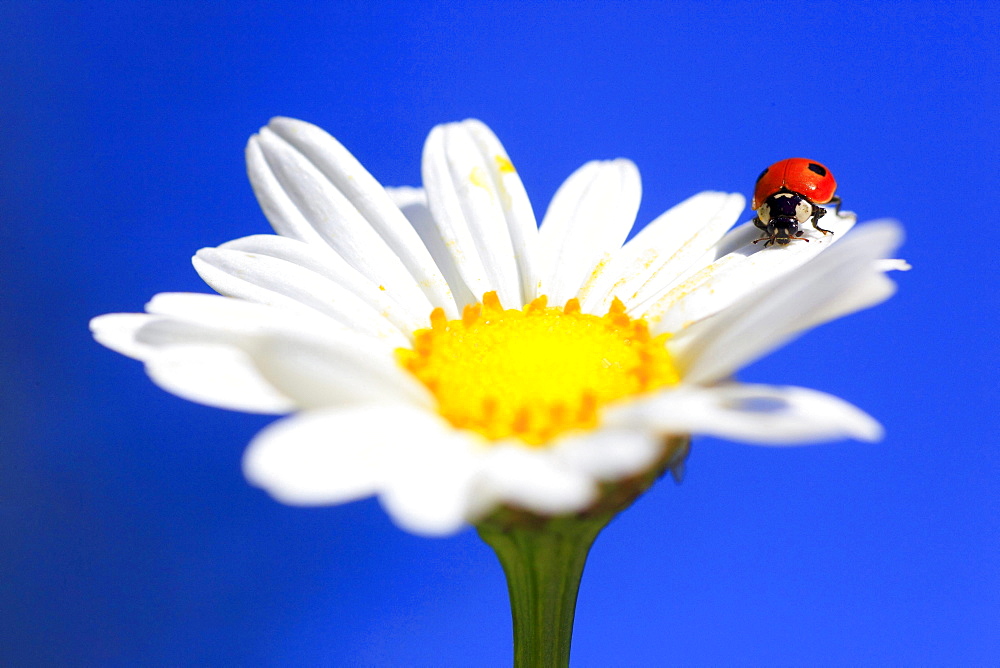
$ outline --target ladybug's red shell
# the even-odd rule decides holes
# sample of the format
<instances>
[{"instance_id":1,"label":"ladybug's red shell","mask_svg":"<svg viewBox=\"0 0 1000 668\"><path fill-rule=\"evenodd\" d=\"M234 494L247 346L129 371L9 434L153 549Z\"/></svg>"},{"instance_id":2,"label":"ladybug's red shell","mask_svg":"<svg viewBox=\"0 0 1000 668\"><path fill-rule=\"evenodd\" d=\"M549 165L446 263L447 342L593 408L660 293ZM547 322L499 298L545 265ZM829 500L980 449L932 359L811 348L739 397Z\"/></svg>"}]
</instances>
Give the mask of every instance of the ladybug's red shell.
<instances>
[{"instance_id":1,"label":"ladybug's red shell","mask_svg":"<svg viewBox=\"0 0 1000 668\"><path fill-rule=\"evenodd\" d=\"M756 211L768 197L783 189L789 190L805 197L817 204L827 203L833 198L836 188L836 182L831 172L822 163L802 158L790 158L775 163L769 167L758 177L751 208Z\"/></svg>"}]
</instances>

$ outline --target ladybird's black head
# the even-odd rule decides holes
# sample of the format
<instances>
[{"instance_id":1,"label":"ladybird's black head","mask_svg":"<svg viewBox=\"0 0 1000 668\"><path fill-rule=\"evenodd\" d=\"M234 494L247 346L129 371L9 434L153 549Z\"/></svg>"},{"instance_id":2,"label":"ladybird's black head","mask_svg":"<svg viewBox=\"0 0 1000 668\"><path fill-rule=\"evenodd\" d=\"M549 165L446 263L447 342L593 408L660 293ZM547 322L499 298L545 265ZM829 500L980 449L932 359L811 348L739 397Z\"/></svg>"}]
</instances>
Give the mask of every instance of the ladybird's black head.
<instances>
[{"instance_id":1,"label":"ladybird's black head","mask_svg":"<svg viewBox=\"0 0 1000 668\"><path fill-rule=\"evenodd\" d=\"M767 234L773 239L774 243L781 245L786 245L794 238L802 234L797 220L790 218L780 217L782 218L772 218L767 225Z\"/></svg>"},{"instance_id":2,"label":"ladybird's black head","mask_svg":"<svg viewBox=\"0 0 1000 668\"><path fill-rule=\"evenodd\" d=\"M783 190L768 197L757 211L758 217L766 226L766 232L774 244L787 245L793 239L803 235L799 225L806 222L812 214L813 206L809 200L799 194Z\"/></svg>"}]
</instances>

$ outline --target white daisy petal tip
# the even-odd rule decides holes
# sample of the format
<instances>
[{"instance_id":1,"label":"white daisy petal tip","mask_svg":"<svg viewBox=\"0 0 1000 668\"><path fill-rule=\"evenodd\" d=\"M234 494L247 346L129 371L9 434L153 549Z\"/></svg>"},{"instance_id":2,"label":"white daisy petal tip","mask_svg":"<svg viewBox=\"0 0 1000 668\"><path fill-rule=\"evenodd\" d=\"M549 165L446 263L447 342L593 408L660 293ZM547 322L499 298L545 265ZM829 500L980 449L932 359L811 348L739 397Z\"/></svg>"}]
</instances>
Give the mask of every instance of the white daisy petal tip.
<instances>
[{"instance_id":1,"label":"white daisy petal tip","mask_svg":"<svg viewBox=\"0 0 1000 668\"><path fill-rule=\"evenodd\" d=\"M649 468L664 453L664 438L644 430L626 429L605 429L594 433L570 436L553 445L554 453L561 463L570 469L602 481L613 481L639 473Z\"/></svg>"},{"instance_id":2,"label":"white daisy petal tip","mask_svg":"<svg viewBox=\"0 0 1000 668\"><path fill-rule=\"evenodd\" d=\"M831 395L794 388L776 388L772 396L736 396L725 400L721 407L725 410L760 419L772 427L761 434L763 444L795 445L842 440L848 438L869 442L877 442L884 438L884 430L880 423L865 412L849 403ZM778 426L782 421L813 421L812 425L797 427L790 424ZM795 399L786 395L790 392L796 392Z\"/></svg>"},{"instance_id":3,"label":"white daisy petal tip","mask_svg":"<svg viewBox=\"0 0 1000 668\"><path fill-rule=\"evenodd\" d=\"M267 491L276 500L289 505L310 506L338 504L374 495L380 482L376 456L382 452L367 442L362 447L345 447L337 442L341 425L336 417L314 412L282 420L265 428L252 440L243 457L243 470L248 482Z\"/></svg>"},{"instance_id":4,"label":"white daisy petal tip","mask_svg":"<svg viewBox=\"0 0 1000 668\"><path fill-rule=\"evenodd\" d=\"M539 451L519 443L495 444L487 455L487 464L483 469L481 487L484 493L502 503L544 515L557 515L580 511L593 503L597 498L598 490L595 478L581 467L567 466L556 457L551 450Z\"/></svg>"},{"instance_id":5,"label":"white daisy petal tip","mask_svg":"<svg viewBox=\"0 0 1000 668\"><path fill-rule=\"evenodd\" d=\"M839 398L819 391L798 387L725 383L708 387L683 386L611 412L608 418L609 424L639 426L666 434L682 433L712 436L759 445L801 445L852 438L860 441L875 442L883 438L884 430L876 420L860 409Z\"/></svg>"},{"instance_id":6,"label":"white daisy petal tip","mask_svg":"<svg viewBox=\"0 0 1000 668\"><path fill-rule=\"evenodd\" d=\"M137 340L138 331L153 318L149 315L141 313L111 313L92 318L89 322L90 331L96 342L114 351L140 361L150 353L149 347Z\"/></svg>"},{"instance_id":7,"label":"white daisy petal tip","mask_svg":"<svg viewBox=\"0 0 1000 668\"><path fill-rule=\"evenodd\" d=\"M883 272L894 271L908 271L912 269L912 266L905 259L884 259L880 260L877 260L875 265L878 270Z\"/></svg>"},{"instance_id":8,"label":"white daisy petal tip","mask_svg":"<svg viewBox=\"0 0 1000 668\"><path fill-rule=\"evenodd\" d=\"M244 341L225 342L198 339L203 333L195 332L191 340L173 344L157 342L156 350L145 359L147 373L152 381L166 391L193 402L212 407L251 413L280 415L295 410L297 405L261 376L245 348ZM167 339L174 334L168 333Z\"/></svg>"},{"instance_id":9,"label":"white daisy petal tip","mask_svg":"<svg viewBox=\"0 0 1000 668\"><path fill-rule=\"evenodd\" d=\"M451 490L423 486L412 491L394 487L379 495L379 503L399 527L413 534L428 537L444 537L452 535L468 527L470 523L463 500L458 499L448 494Z\"/></svg>"}]
</instances>

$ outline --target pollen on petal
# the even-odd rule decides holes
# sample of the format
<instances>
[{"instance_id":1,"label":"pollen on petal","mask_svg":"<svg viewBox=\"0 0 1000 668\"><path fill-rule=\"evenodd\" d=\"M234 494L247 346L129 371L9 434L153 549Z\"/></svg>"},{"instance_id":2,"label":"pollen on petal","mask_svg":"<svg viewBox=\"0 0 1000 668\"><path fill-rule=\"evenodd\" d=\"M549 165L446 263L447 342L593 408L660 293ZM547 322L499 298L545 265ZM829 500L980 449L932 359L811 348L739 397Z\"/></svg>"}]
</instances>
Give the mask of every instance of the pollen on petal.
<instances>
[{"instance_id":1,"label":"pollen on petal","mask_svg":"<svg viewBox=\"0 0 1000 668\"><path fill-rule=\"evenodd\" d=\"M498 170L502 173L515 173L516 170L510 160L504 156L496 155L494 158L497 165Z\"/></svg>"},{"instance_id":2,"label":"pollen on petal","mask_svg":"<svg viewBox=\"0 0 1000 668\"><path fill-rule=\"evenodd\" d=\"M486 175L481 167L477 166L471 170L469 177L469 181L474 185L488 192L492 198L492 191L488 184L488 181Z\"/></svg>"},{"instance_id":3,"label":"pollen on petal","mask_svg":"<svg viewBox=\"0 0 1000 668\"><path fill-rule=\"evenodd\" d=\"M495 292L487 292L480 303L466 306L460 320L447 321L440 308L431 313L431 328L415 331L413 348L397 350L397 362L419 379L436 396L439 413L457 428L473 430L491 440L515 438L538 447L567 432L595 428L606 405L677 383L680 378L665 345L667 334L652 338L646 321L629 317L621 300L614 300L608 312L602 316L582 313L579 301L573 298L561 307L549 307L547 297L540 296L521 309L504 309Z\"/></svg>"}]
</instances>

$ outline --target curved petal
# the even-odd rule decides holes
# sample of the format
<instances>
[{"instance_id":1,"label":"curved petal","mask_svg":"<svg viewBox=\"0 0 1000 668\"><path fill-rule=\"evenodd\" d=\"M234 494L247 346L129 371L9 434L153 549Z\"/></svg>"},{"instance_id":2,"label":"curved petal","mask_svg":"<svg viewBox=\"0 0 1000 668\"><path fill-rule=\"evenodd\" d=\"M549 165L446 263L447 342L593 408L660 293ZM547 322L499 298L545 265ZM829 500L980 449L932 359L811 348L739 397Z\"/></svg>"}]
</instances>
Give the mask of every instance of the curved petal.
<instances>
[{"instance_id":1,"label":"curved petal","mask_svg":"<svg viewBox=\"0 0 1000 668\"><path fill-rule=\"evenodd\" d=\"M663 453L663 440L659 435L640 429L604 428L583 435L567 437L552 446L553 456L564 466L579 473L600 480L612 481L633 475L648 468Z\"/></svg>"},{"instance_id":2,"label":"curved petal","mask_svg":"<svg viewBox=\"0 0 1000 668\"><path fill-rule=\"evenodd\" d=\"M373 495L388 481L390 465L397 452L415 439L431 440L436 436L436 429L426 413L406 406L381 405L354 407L302 413L277 422L262 430L253 440L244 455L242 468L249 482L263 488L281 502L296 505L323 505L340 503Z\"/></svg>"},{"instance_id":3,"label":"curved petal","mask_svg":"<svg viewBox=\"0 0 1000 668\"><path fill-rule=\"evenodd\" d=\"M533 449L517 443L493 445L487 453L479 486L479 493L490 499L543 514L553 515L581 510L596 500L598 490L594 481L590 476L565 466L549 451Z\"/></svg>"},{"instance_id":4,"label":"curved petal","mask_svg":"<svg viewBox=\"0 0 1000 668\"><path fill-rule=\"evenodd\" d=\"M431 536L452 534L477 519L479 514L488 508L477 497L475 489L482 462L484 449L476 438L470 434L456 431L435 416L426 414L427 422L421 426L416 438L411 435L396 449L391 466L391 477L382 490L379 498L382 505L399 526L414 533Z\"/></svg>"},{"instance_id":5,"label":"curved petal","mask_svg":"<svg viewBox=\"0 0 1000 668\"><path fill-rule=\"evenodd\" d=\"M855 283L845 286L843 291L824 304L806 313L791 323L785 333L790 340L799 332L804 332L826 323L865 309L870 308L887 300L894 295L897 289L896 283L878 269L880 265L876 264L877 270L858 279Z\"/></svg>"},{"instance_id":6,"label":"curved petal","mask_svg":"<svg viewBox=\"0 0 1000 668\"><path fill-rule=\"evenodd\" d=\"M523 215L524 201L514 206L513 196L505 188L497 156L486 154L472 131L474 124L469 121L436 126L429 135L424 146L422 172L429 206L443 243L452 255L468 289L479 298L487 291L496 291L503 305L508 308L519 308L523 305L522 280L516 256L524 257L524 249L515 246L507 216L514 216L517 230L522 231L518 214Z\"/></svg>"},{"instance_id":7,"label":"curved petal","mask_svg":"<svg viewBox=\"0 0 1000 668\"><path fill-rule=\"evenodd\" d=\"M426 390L394 363L392 345L358 334L332 329L329 319L214 295L168 293L157 295L147 307L154 314L108 322L116 337L141 354L152 379L165 389L193 401L232 409L274 413L286 412L294 407L314 407L378 401L400 401L430 405Z\"/></svg>"},{"instance_id":8,"label":"curved petal","mask_svg":"<svg viewBox=\"0 0 1000 668\"><path fill-rule=\"evenodd\" d=\"M185 399L205 405L245 412L272 414L287 413L295 408L294 402L279 392L261 377L248 354L238 347L227 343L193 343L165 345L145 359L146 370L150 378L163 389Z\"/></svg>"},{"instance_id":9,"label":"curved petal","mask_svg":"<svg viewBox=\"0 0 1000 668\"><path fill-rule=\"evenodd\" d=\"M92 318L89 324L90 330L95 340L102 345L114 351L132 358L140 360L144 359L154 350L147 344L137 341L137 335L140 329L153 320L154 316L141 313L111 313Z\"/></svg>"},{"instance_id":10,"label":"curved petal","mask_svg":"<svg viewBox=\"0 0 1000 668\"><path fill-rule=\"evenodd\" d=\"M873 274L880 274L875 261L892 253L902 240L902 230L894 223L886 221L863 226L842 242L805 265L764 285L761 289L711 318L689 328L668 343L687 382L704 384L728 377L739 368L784 344L803 328L834 309L844 294L852 291L860 284L869 282Z\"/></svg>"},{"instance_id":11,"label":"curved petal","mask_svg":"<svg viewBox=\"0 0 1000 668\"><path fill-rule=\"evenodd\" d=\"M307 158L346 198L376 232L400 260L432 305L449 309L453 303L449 287L434 261L420 238L378 182L345 147L329 134L315 125L291 118L275 117L269 123L268 128Z\"/></svg>"},{"instance_id":12,"label":"curved petal","mask_svg":"<svg viewBox=\"0 0 1000 668\"><path fill-rule=\"evenodd\" d=\"M328 247L304 243L297 240L275 235L253 235L224 243L218 248L276 258L299 266L326 278L348 290L387 318L403 332L410 332L426 326L429 313L411 311L391 298L385 288L372 282L351 266Z\"/></svg>"},{"instance_id":13,"label":"curved petal","mask_svg":"<svg viewBox=\"0 0 1000 668\"><path fill-rule=\"evenodd\" d=\"M761 230L754 225L752 221L746 221L730 230L721 238L712 251L708 260L707 264L733 253L738 253L744 256L763 250L762 246L752 243L761 238ZM802 246L793 242L791 247Z\"/></svg>"},{"instance_id":14,"label":"curved petal","mask_svg":"<svg viewBox=\"0 0 1000 668\"><path fill-rule=\"evenodd\" d=\"M298 208L289 196L271 168L256 135L252 135L245 148L245 155L248 177L259 205L275 232L282 236L321 246L327 246L325 239Z\"/></svg>"},{"instance_id":15,"label":"curved petal","mask_svg":"<svg viewBox=\"0 0 1000 668\"><path fill-rule=\"evenodd\" d=\"M547 294L550 304L559 305L578 295L581 288L624 242L634 222L641 197L641 182L637 168L630 160L618 159L611 161L595 161L585 164L570 176L558 189L545 215L539 234L539 268L540 272L538 294Z\"/></svg>"},{"instance_id":16,"label":"curved petal","mask_svg":"<svg viewBox=\"0 0 1000 668\"><path fill-rule=\"evenodd\" d=\"M880 271L884 272L893 271L909 271L912 267L905 259L883 259L876 261L876 268Z\"/></svg>"},{"instance_id":17,"label":"curved petal","mask_svg":"<svg viewBox=\"0 0 1000 668\"><path fill-rule=\"evenodd\" d=\"M92 326L96 340L111 348L145 362L148 375L160 387L183 398L202 404L238 411L280 414L292 410L295 404L261 376L247 353L255 339L250 333L267 329L268 320L262 313L252 318L243 313L231 322L213 322L207 319L186 321L159 314L112 314L93 319ZM178 295L160 295L152 301L171 304L176 309L176 302L198 303L203 297L231 315L240 310L226 309L228 299L212 295ZM241 304L245 306L262 308L256 305Z\"/></svg>"},{"instance_id":18,"label":"curved petal","mask_svg":"<svg viewBox=\"0 0 1000 668\"><path fill-rule=\"evenodd\" d=\"M502 144L490 128L480 121L470 118L461 124L476 144L486 164L486 172L493 181L499 197L497 203L502 211L511 240L521 281L521 296L524 304L534 299L538 273L536 265L538 226L536 218L520 177Z\"/></svg>"},{"instance_id":19,"label":"curved petal","mask_svg":"<svg viewBox=\"0 0 1000 668\"><path fill-rule=\"evenodd\" d=\"M293 309L252 302L216 294L194 293L158 293L144 306L147 313L173 320L178 320L234 334L260 335L280 331L305 331L320 334L338 326L336 322L316 311L299 306Z\"/></svg>"},{"instance_id":20,"label":"curved petal","mask_svg":"<svg viewBox=\"0 0 1000 668\"><path fill-rule=\"evenodd\" d=\"M802 240L787 245L764 248L762 244L748 243L707 266L685 276L665 290L629 310L647 319L656 333L675 332L712 315L750 295L759 292L764 285L806 263L841 240L854 224L855 218L848 216L842 216L823 223L835 234L825 237L816 231L808 231ZM734 231L735 238L742 239L745 232L741 227ZM721 243L727 243L725 237Z\"/></svg>"},{"instance_id":21,"label":"curved petal","mask_svg":"<svg viewBox=\"0 0 1000 668\"><path fill-rule=\"evenodd\" d=\"M804 388L733 384L704 388L685 386L608 412L606 422L610 425L652 429L665 434L695 433L764 445L771 444L787 445L852 438L867 441L878 441L884 432L875 420L859 409L832 395Z\"/></svg>"},{"instance_id":22,"label":"curved petal","mask_svg":"<svg viewBox=\"0 0 1000 668\"><path fill-rule=\"evenodd\" d=\"M293 237L315 244L317 237L334 249L345 261L373 282L384 287L396 301L410 305L416 310L430 312L433 306L401 259L349 198L315 165L295 147L266 126L251 139L247 149L251 179L262 207L280 234L291 228ZM399 220L409 229L402 214L398 213ZM415 243L422 245L414 232ZM302 231L311 227L315 233ZM259 153L261 159L251 159Z\"/></svg>"},{"instance_id":23,"label":"curved petal","mask_svg":"<svg viewBox=\"0 0 1000 668\"><path fill-rule=\"evenodd\" d=\"M628 305L639 303L665 289L716 245L722 236L736 221L745 204L745 198L737 193L708 192L697 194L665 212L644 228L613 255L611 260L595 277L592 288L582 290L587 296L584 302L584 311L596 313L606 311L615 296Z\"/></svg>"},{"instance_id":24,"label":"curved petal","mask_svg":"<svg viewBox=\"0 0 1000 668\"><path fill-rule=\"evenodd\" d=\"M408 403L430 407L432 402L425 388L396 363L391 351L362 337L346 333L330 334L322 339L295 333L285 333L262 337L251 350L255 364L264 378L279 390L296 401L297 405L307 409L385 401Z\"/></svg>"},{"instance_id":25,"label":"curved petal","mask_svg":"<svg viewBox=\"0 0 1000 668\"><path fill-rule=\"evenodd\" d=\"M291 302L307 307L330 317L344 328L393 342L397 345L406 345L410 332L404 333L367 302L344 287L306 268L278 258L235 250L206 248L199 251L193 259L193 263L200 276L214 289L224 295L259 303L287 306Z\"/></svg>"},{"instance_id":26,"label":"curved petal","mask_svg":"<svg viewBox=\"0 0 1000 668\"><path fill-rule=\"evenodd\" d=\"M422 188L399 187L386 189L390 196L420 236L451 288L454 299L459 311L467 305L477 303L481 296L477 297L469 289L459 270L456 259L449 250L440 233L427 203L426 193ZM457 312L446 309L446 315L451 319L457 318Z\"/></svg>"},{"instance_id":27,"label":"curved petal","mask_svg":"<svg viewBox=\"0 0 1000 668\"><path fill-rule=\"evenodd\" d=\"M482 455L476 442L449 427L432 413L400 405L379 405L312 411L277 422L257 435L244 456L244 471L248 481L265 489L279 501L295 505L330 505L378 494L382 504L398 525L412 532L427 535L445 535L461 529L474 516L470 511L473 501L472 489Z\"/></svg>"}]
</instances>

